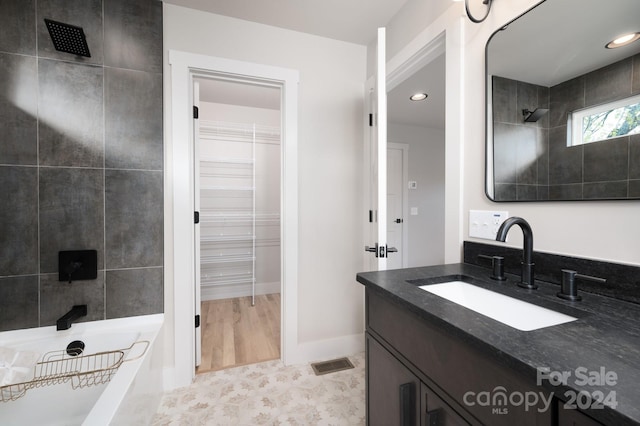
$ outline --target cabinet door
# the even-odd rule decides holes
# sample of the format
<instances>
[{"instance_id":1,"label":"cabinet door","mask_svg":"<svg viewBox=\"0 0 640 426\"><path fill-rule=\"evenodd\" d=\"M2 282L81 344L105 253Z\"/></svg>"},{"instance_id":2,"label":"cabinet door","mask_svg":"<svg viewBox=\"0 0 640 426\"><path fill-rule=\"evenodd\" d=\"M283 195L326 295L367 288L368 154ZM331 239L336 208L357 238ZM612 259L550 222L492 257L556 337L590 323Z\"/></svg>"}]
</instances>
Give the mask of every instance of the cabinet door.
<instances>
[{"instance_id":1,"label":"cabinet door","mask_svg":"<svg viewBox=\"0 0 640 426\"><path fill-rule=\"evenodd\" d=\"M396 425L403 426L417 426L420 419L418 391L420 393L421 385L419 380L391 354L374 339L367 335L367 422L369 426L392 426Z\"/></svg>"},{"instance_id":2,"label":"cabinet door","mask_svg":"<svg viewBox=\"0 0 640 426\"><path fill-rule=\"evenodd\" d=\"M424 426L460 426L469 424L448 405L441 399L437 395L437 394L423 383L422 384L421 396L422 394L421 425Z\"/></svg>"},{"instance_id":3,"label":"cabinet door","mask_svg":"<svg viewBox=\"0 0 640 426\"><path fill-rule=\"evenodd\" d=\"M558 413L558 426L602 426L602 423L595 420L583 413L577 410L573 409L564 409L561 404L559 404Z\"/></svg>"}]
</instances>

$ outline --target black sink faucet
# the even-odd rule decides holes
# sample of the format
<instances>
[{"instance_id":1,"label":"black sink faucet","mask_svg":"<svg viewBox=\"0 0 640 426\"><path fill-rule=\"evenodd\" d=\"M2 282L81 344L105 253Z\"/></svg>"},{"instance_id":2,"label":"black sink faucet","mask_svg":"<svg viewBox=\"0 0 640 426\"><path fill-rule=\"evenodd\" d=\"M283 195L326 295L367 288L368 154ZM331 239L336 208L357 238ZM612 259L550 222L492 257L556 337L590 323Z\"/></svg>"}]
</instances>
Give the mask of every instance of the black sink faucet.
<instances>
[{"instance_id":1,"label":"black sink faucet","mask_svg":"<svg viewBox=\"0 0 640 426\"><path fill-rule=\"evenodd\" d=\"M524 238L523 249L521 277L521 281L518 286L529 289L536 289L537 287L534 281L534 263L532 262L533 244L533 234L530 226L527 221L519 217L510 217L503 222L497 231L496 240L498 241L505 242L508 231L514 225L519 225L522 230Z\"/></svg>"},{"instance_id":2,"label":"black sink faucet","mask_svg":"<svg viewBox=\"0 0 640 426\"><path fill-rule=\"evenodd\" d=\"M82 317L87 315L87 305L74 305L70 311L63 316L57 320L56 325L58 331L63 330L69 329L74 321Z\"/></svg>"}]
</instances>

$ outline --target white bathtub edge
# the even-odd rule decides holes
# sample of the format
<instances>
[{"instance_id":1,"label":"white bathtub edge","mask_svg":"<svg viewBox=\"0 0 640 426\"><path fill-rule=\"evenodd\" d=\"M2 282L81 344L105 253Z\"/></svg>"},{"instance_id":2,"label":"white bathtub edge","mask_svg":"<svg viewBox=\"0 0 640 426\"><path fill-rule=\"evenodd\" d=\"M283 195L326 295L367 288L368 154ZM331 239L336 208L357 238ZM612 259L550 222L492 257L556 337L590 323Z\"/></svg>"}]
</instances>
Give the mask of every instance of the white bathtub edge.
<instances>
[{"instance_id":1,"label":"white bathtub edge","mask_svg":"<svg viewBox=\"0 0 640 426\"><path fill-rule=\"evenodd\" d=\"M152 415L157 409L162 393L162 357L163 349L158 343L158 337L164 321L164 314L156 314L120 319L141 333L138 340L146 340L150 343L147 352L141 359L123 363L118 372L112 379L82 424L88 426L127 424L133 424L127 418L126 408L137 403L141 395L148 394L149 389L153 390L152 394L144 408ZM137 418L148 417L142 410L135 410Z\"/></svg>"}]
</instances>

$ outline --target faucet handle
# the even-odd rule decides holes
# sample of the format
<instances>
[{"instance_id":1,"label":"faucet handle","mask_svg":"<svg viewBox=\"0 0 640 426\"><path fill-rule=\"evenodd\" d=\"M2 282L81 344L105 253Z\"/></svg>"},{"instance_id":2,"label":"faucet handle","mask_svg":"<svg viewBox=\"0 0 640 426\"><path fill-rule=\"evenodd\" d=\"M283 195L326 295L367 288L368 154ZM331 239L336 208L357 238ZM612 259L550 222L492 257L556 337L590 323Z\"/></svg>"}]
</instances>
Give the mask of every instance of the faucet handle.
<instances>
[{"instance_id":1,"label":"faucet handle","mask_svg":"<svg viewBox=\"0 0 640 426\"><path fill-rule=\"evenodd\" d=\"M574 270L562 269L562 274L561 291L557 293L557 296L566 300L575 301L580 301L582 298L578 294L578 289L575 280L580 279L606 284L607 279L587 275L579 274Z\"/></svg>"},{"instance_id":2,"label":"faucet handle","mask_svg":"<svg viewBox=\"0 0 640 426\"><path fill-rule=\"evenodd\" d=\"M504 281L507 279L504 275L504 256L491 256L479 254L477 258L481 258L491 260L492 264L492 274L489 278L500 281Z\"/></svg>"}]
</instances>

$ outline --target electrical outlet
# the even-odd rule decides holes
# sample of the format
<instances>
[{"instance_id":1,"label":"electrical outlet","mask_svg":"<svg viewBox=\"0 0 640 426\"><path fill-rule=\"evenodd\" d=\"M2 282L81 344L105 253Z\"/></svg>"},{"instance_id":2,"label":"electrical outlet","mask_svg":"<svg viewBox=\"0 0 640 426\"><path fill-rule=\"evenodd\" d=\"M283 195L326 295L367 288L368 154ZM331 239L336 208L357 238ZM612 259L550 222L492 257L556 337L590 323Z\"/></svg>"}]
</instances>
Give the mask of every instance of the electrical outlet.
<instances>
[{"instance_id":1,"label":"electrical outlet","mask_svg":"<svg viewBox=\"0 0 640 426\"><path fill-rule=\"evenodd\" d=\"M470 210L469 215L469 237L479 238L492 240L496 239L497 232L500 226L508 217L508 211L494 211Z\"/></svg>"}]
</instances>

